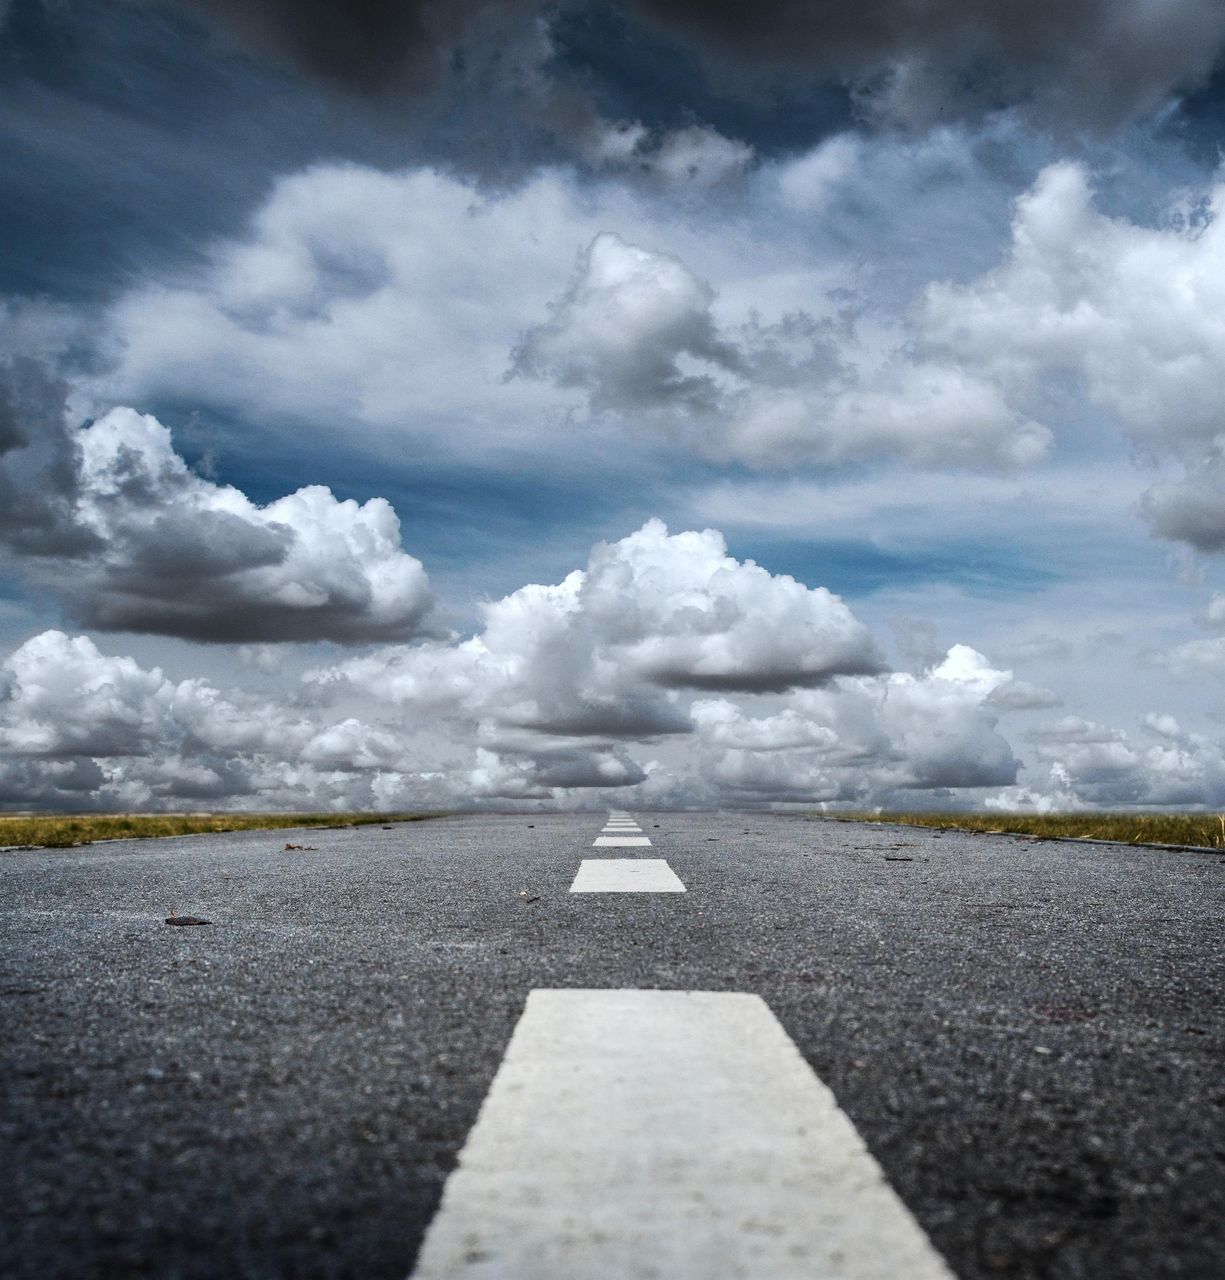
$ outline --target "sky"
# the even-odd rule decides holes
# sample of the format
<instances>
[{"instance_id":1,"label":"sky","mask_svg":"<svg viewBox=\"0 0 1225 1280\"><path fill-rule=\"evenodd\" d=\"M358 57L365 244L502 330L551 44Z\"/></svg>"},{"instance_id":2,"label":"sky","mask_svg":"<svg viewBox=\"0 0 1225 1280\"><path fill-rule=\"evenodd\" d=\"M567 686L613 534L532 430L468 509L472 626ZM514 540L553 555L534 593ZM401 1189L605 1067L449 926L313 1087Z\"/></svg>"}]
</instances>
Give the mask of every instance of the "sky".
<instances>
[{"instance_id":1,"label":"sky","mask_svg":"<svg viewBox=\"0 0 1225 1280\"><path fill-rule=\"evenodd\" d=\"M1215 0L831 0L482 3L478 0L0 0L0 809L94 810L745 807L960 809L1225 808L1225 9Z\"/></svg>"}]
</instances>

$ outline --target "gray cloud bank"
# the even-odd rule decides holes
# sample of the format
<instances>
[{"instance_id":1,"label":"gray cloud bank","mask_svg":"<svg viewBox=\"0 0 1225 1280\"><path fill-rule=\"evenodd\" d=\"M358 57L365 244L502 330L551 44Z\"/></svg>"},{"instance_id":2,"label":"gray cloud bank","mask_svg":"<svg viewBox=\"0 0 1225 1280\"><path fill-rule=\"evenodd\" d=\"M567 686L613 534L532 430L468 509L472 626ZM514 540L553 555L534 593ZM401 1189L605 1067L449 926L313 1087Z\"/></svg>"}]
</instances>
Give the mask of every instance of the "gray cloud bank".
<instances>
[{"instance_id":1,"label":"gray cloud bank","mask_svg":"<svg viewBox=\"0 0 1225 1280\"><path fill-rule=\"evenodd\" d=\"M953 802L968 789L1012 788L1019 765L996 724L1000 714L1051 702L962 645L919 674L885 672L874 639L838 597L731 557L715 531L671 533L654 520L620 542L596 545L586 566L553 585L530 585L485 606L483 626L466 640L383 647L307 673L298 691L280 699L222 690L200 678L176 681L127 657L105 655L90 638L50 630L23 643L0 667L0 795L5 803L65 807L174 807L191 800L250 807L377 806L577 803L615 791L657 805L798 803Z\"/></svg>"},{"instance_id":2,"label":"gray cloud bank","mask_svg":"<svg viewBox=\"0 0 1225 1280\"><path fill-rule=\"evenodd\" d=\"M528 585L482 607L483 625L469 638L378 646L309 671L284 694L258 694L196 678L174 681L158 668L104 653L90 637L51 630L30 638L0 663L0 805L75 809L216 807L267 808L564 805L616 801L657 806L797 804L1073 808L1094 804L1214 804L1225 798L1225 757L1218 742L1183 731L1172 716L1153 713L1141 728L1148 741L1071 716L1029 731L1037 766L1018 784L1020 764L998 721L1058 706L1056 695L1015 678L966 645L955 645L916 673L886 671L874 637L837 596L729 556L721 535L711 530L674 533L652 520L627 538L594 547L586 566L552 585ZM1225 672L1218 640L1174 656L1187 671Z\"/></svg>"},{"instance_id":3,"label":"gray cloud bank","mask_svg":"<svg viewBox=\"0 0 1225 1280\"><path fill-rule=\"evenodd\" d=\"M308 673L298 693L280 701L223 691L202 680L174 681L125 657L105 656L88 637L48 631L21 645L0 668L0 745L10 803L167 806L204 796L240 805L381 805L569 801L611 789L634 788L657 803L846 799L899 790L1007 785L1017 768L986 699L1009 678L969 650L958 649L923 677L887 674L874 639L837 596L731 557L715 531L671 533L654 520L621 541L594 547L587 566L554 585L530 585L484 607L483 627L467 640L384 647Z\"/></svg>"}]
</instances>

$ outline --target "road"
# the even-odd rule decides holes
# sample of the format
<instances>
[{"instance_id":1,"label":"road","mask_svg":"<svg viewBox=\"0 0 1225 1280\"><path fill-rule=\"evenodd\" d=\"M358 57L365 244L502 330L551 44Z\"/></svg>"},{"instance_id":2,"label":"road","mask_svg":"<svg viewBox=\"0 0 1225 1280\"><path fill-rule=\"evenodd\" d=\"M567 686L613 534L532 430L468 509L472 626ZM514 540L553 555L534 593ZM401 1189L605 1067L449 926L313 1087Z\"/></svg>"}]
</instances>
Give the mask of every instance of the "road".
<instances>
[{"instance_id":1,"label":"road","mask_svg":"<svg viewBox=\"0 0 1225 1280\"><path fill-rule=\"evenodd\" d=\"M745 993L759 996L845 1112L911 1213L958 1277L1221 1277L1225 1271L1225 952L1221 937L1223 856L937 832L759 814L636 814L650 848L593 848L606 814L470 815L380 829L229 834L0 855L0 970L4 1047L3 1273L16 1277L406 1277L531 991L577 988ZM583 859L616 856L663 860L686 892L570 892ZM209 927L175 928L162 923L171 908L210 919Z\"/></svg>"}]
</instances>

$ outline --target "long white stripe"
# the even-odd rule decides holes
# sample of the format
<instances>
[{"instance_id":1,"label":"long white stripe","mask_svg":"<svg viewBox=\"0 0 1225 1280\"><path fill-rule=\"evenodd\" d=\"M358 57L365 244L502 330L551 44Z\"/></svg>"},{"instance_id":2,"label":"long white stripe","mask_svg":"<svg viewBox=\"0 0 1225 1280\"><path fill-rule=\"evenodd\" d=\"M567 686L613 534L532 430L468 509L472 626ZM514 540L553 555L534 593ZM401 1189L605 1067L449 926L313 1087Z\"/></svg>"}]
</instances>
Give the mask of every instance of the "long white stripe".
<instances>
[{"instance_id":1,"label":"long white stripe","mask_svg":"<svg viewBox=\"0 0 1225 1280\"><path fill-rule=\"evenodd\" d=\"M583 859L570 889L572 893L639 892L685 892L686 887L664 859Z\"/></svg>"},{"instance_id":2,"label":"long white stripe","mask_svg":"<svg viewBox=\"0 0 1225 1280\"><path fill-rule=\"evenodd\" d=\"M741 994L652 991L533 990L421 1250L415 1280L823 1280L952 1280L952 1275L894 1192L844 1114L759 997Z\"/></svg>"},{"instance_id":3,"label":"long white stripe","mask_svg":"<svg viewBox=\"0 0 1225 1280\"><path fill-rule=\"evenodd\" d=\"M652 843L647 836L601 836L597 837L593 843L593 847L609 847L614 846L618 847L631 846L648 846Z\"/></svg>"}]
</instances>

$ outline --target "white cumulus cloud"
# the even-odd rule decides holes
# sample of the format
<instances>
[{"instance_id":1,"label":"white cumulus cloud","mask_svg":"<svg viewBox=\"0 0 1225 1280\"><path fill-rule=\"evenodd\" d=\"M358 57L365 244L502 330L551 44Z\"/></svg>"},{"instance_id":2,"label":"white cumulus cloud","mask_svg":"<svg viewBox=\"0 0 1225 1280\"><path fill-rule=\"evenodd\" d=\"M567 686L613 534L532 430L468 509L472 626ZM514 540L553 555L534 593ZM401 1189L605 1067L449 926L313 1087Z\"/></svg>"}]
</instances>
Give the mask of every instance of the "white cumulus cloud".
<instances>
[{"instance_id":1,"label":"white cumulus cloud","mask_svg":"<svg viewBox=\"0 0 1225 1280\"><path fill-rule=\"evenodd\" d=\"M1046 453L1051 433L1010 406L998 387L949 359L916 360L901 349L876 354L859 345L853 330L797 311L768 326L755 319L734 329L719 326L714 317L715 290L673 256L634 245L604 232L591 242L567 291L553 303L551 320L527 331L516 352L516 372L585 391L592 412L642 416L668 431L685 430L697 448L711 455L767 466L792 462L829 463L876 456L903 458L922 466L1015 467L1037 462Z\"/></svg>"},{"instance_id":2,"label":"white cumulus cloud","mask_svg":"<svg viewBox=\"0 0 1225 1280\"><path fill-rule=\"evenodd\" d=\"M422 563L402 549L397 514L383 498L338 501L327 487L311 485L261 507L233 486L218 484L193 472L173 447L169 430L154 418L120 406L81 428L70 427L61 402L44 395L38 416L31 416L29 395L7 402L17 410L8 442L0 438L0 496L11 487L15 499L0 522L0 539L27 555L30 569L63 591L68 607L82 623L99 629L149 632L207 641L263 642L325 640L353 643L403 638L419 633L433 600Z\"/></svg>"}]
</instances>

